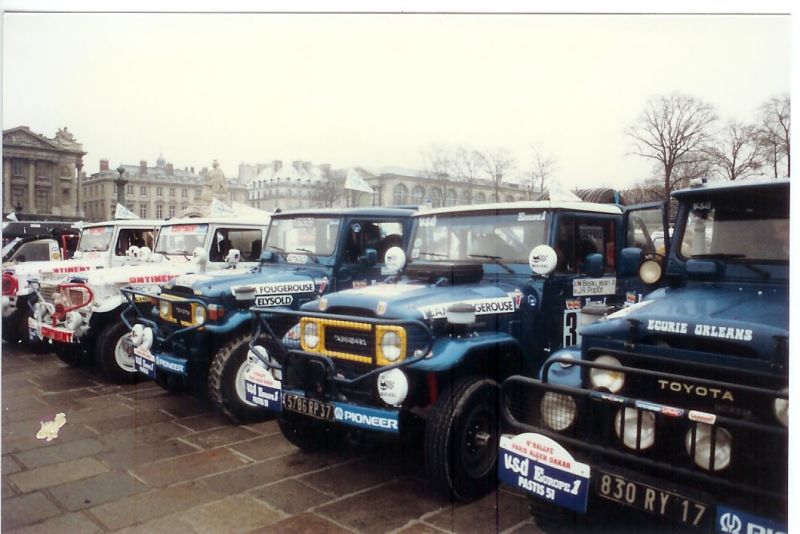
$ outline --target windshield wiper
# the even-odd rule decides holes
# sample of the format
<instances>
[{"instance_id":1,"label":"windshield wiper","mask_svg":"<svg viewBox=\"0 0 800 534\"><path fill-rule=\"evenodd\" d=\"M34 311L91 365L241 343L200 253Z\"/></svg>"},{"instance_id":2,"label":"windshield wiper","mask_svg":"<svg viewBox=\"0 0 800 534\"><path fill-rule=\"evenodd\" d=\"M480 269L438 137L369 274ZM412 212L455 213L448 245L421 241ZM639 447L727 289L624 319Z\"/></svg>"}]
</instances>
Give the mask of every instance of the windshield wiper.
<instances>
[{"instance_id":1,"label":"windshield wiper","mask_svg":"<svg viewBox=\"0 0 800 534\"><path fill-rule=\"evenodd\" d=\"M304 248L297 248L296 251L301 252L305 252L310 257L313 262L318 264L320 262L319 261L315 254L311 250Z\"/></svg>"},{"instance_id":2,"label":"windshield wiper","mask_svg":"<svg viewBox=\"0 0 800 534\"><path fill-rule=\"evenodd\" d=\"M270 244L268 244L268 247L279 252L285 252L285 249L282 248L278 246Z\"/></svg>"},{"instance_id":3,"label":"windshield wiper","mask_svg":"<svg viewBox=\"0 0 800 534\"><path fill-rule=\"evenodd\" d=\"M420 255L426 255L438 257L449 257L447 256L449 255L440 253L425 251L419 252Z\"/></svg>"},{"instance_id":4,"label":"windshield wiper","mask_svg":"<svg viewBox=\"0 0 800 534\"><path fill-rule=\"evenodd\" d=\"M501 267L509 273L514 274L513 269L501 262L502 257L498 256L477 254L468 254L469 257L475 258L479 258L488 259L492 261Z\"/></svg>"}]
</instances>

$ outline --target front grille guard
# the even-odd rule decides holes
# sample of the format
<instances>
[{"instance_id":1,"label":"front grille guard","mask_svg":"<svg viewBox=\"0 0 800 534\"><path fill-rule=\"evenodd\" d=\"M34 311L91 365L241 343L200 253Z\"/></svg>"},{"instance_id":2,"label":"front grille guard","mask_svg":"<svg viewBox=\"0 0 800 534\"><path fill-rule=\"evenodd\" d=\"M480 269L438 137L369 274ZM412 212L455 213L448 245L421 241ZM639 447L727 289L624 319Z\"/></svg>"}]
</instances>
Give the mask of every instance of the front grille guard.
<instances>
[{"instance_id":1,"label":"front grille guard","mask_svg":"<svg viewBox=\"0 0 800 534\"><path fill-rule=\"evenodd\" d=\"M418 320L400 320L371 318L349 315L330 314L318 312L268 308L254 306L250 308L253 319L253 333L250 343L250 351L268 368L284 372L296 360L313 360L321 362L325 367L329 381L333 389L327 393L335 396L335 386L352 387L365 380L392 369L407 367L428 357L433 343L433 333L428 325ZM270 324L272 316L297 318L296 324L304 317L368 324L374 327L379 325L392 326L413 327L423 333L426 339L424 343L417 347L412 356L394 364L377 367L352 378L337 376L334 358L324 355L286 348ZM255 349L259 342L266 340L267 356Z\"/></svg>"},{"instance_id":2,"label":"front grille guard","mask_svg":"<svg viewBox=\"0 0 800 534\"><path fill-rule=\"evenodd\" d=\"M576 429L576 424L561 433L550 429L540 420L525 423L511 410L519 407L514 404L525 398L543 398L547 392L570 396L576 402L577 418L584 414L584 419L592 419L592 415L612 406L637 410L636 448L641 446L642 413L649 411L655 414L655 428L663 427L665 417L694 430L689 459L695 456L697 424L705 423L711 426L710 469L714 464L717 428L722 427L737 431L747 431L763 437L770 436L783 444L782 450L770 451L769 459L782 461L784 473L788 468L788 429L778 424L768 424L715 414L711 423L698 419L695 411L605 392L549 383L546 377L551 366L557 364L577 365L586 370L592 368L624 372L626 376L636 374L678 379L758 393L775 398L788 399L788 393L769 389L717 381L696 379L692 377L630 367L604 364L563 357L548 360L541 371L545 381L517 375L507 379L501 386L501 413L507 424L517 433L528 432L542 434L596 461L614 460L625 465L643 468L666 475L671 479L679 479L695 487L699 484L708 484L709 488L727 490L788 504L787 490L775 491L763 487L730 480L668 462L646 458L634 452L626 452L623 446L613 447L590 442L597 437L597 428L591 428L592 420L582 429ZM625 417L621 417L620 436L625 434ZM615 435L613 429L605 435Z\"/></svg>"},{"instance_id":3,"label":"front grille guard","mask_svg":"<svg viewBox=\"0 0 800 534\"><path fill-rule=\"evenodd\" d=\"M28 284L36 298L27 299L27 305L32 315L35 315L35 307L37 303L41 303L45 307L47 315L49 315L52 326L56 326L58 322L64 319L67 313L76 310L89 306L94 300L94 294L89 285L79 281L73 282L47 283L44 288L38 279L31 279ZM55 304L55 297L60 294L62 289L68 289L73 287L86 292L86 299L77 305L70 303L70 306L64 307Z\"/></svg>"},{"instance_id":4,"label":"front grille guard","mask_svg":"<svg viewBox=\"0 0 800 534\"><path fill-rule=\"evenodd\" d=\"M153 299L159 300L159 295L133 289L129 287L121 288L121 293L128 302L128 306L121 312L121 318L128 329L132 329L135 324L140 323L152 328L154 339L161 343L166 343L171 339L202 328L212 330L213 325L210 325L205 322L201 324L182 327L179 322L175 323L176 328L166 335L162 335L162 330L157 320L147 317L144 313L141 307L137 304L135 300L137 296L146 297L148 300ZM182 297L181 302L196 305L204 308L206 319L209 315L208 304L201 299L197 298Z\"/></svg>"}]
</instances>

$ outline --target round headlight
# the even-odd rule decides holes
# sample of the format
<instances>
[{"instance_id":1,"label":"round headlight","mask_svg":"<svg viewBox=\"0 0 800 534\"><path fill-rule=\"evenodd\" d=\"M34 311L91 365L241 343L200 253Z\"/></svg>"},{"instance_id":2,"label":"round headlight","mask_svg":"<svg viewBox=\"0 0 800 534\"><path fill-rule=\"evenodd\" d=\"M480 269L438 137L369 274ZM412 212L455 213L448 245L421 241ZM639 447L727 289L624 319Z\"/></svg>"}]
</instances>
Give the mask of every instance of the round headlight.
<instances>
[{"instance_id":1,"label":"round headlight","mask_svg":"<svg viewBox=\"0 0 800 534\"><path fill-rule=\"evenodd\" d=\"M550 392L546 392L542 399L540 407L542 417L546 425L556 431L563 431L570 427L573 423L577 414L577 407L573 398L567 395Z\"/></svg>"},{"instance_id":2,"label":"round headlight","mask_svg":"<svg viewBox=\"0 0 800 534\"><path fill-rule=\"evenodd\" d=\"M591 368L589 372L589 379L593 388L598 389L605 389L613 393L618 393L624 385L625 381L625 377L624 373L616 371L596 368ZM601 355L593 361L596 363L607 365L621 366L620 362L617 358L607 355Z\"/></svg>"},{"instance_id":3,"label":"round headlight","mask_svg":"<svg viewBox=\"0 0 800 534\"><path fill-rule=\"evenodd\" d=\"M310 349L314 348L319 344L318 325L313 322L306 322L303 327L303 342L306 347Z\"/></svg>"},{"instance_id":4,"label":"round headlight","mask_svg":"<svg viewBox=\"0 0 800 534\"><path fill-rule=\"evenodd\" d=\"M661 278L663 270L660 262L653 259L646 260L640 265L639 274L640 279L646 284L653 284L659 281Z\"/></svg>"},{"instance_id":5,"label":"round headlight","mask_svg":"<svg viewBox=\"0 0 800 534\"><path fill-rule=\"evenodd\" d=\"M696 437L695 452L693 460L700 467L709 471L711 460L711 450L712 426L704 423L698 423L696 429ZM716 437L714 452L714 471L724 470L730 463L732 437L727 430L718 427L714 430ZM691 454L692 437L693 433L691 429L687 433L685 441L687 453Z\"/></svg>"},{"instance_id":6,"label":"round headlight","mask_svg":"<svg viewBox=\"0 0 800 534\"><path fill-rule=\"evenodd\" d=\"M618 437L621 438L626 447L636 450L643 450L649 448L654 444L655 436L655 416L652 412L646 411L642 411L632 408L624 408L624 436L623 434L622 424L623 410L618 410L615 420L615 430ZM641 431L637 432L639 412L641 415ZM637 448L637 433L639 434L639 445Z\"/></svg>"},{"instance_id":7,"label":"round headlight","mask_svg":"<svg viewBox=\"0 0 800 534\"><path fill-rule=\"evenodd\" d=\"M397 361L401 355L401 342L400 337L395 331L388 331L383 334L380 342L381 350L385 359L391 362Z\"/></svg>"},{"instance_id":8,"label":"round headlight","mask_svg":"<svg viewBox=\"0 0 800 534\"><path fill-rule=\"evenodd\" d=\"M206 309L202 306L197 305L194 310L194 324L201 325L205 322L206 318Z\"/></svg>"},{"instance_id":9,"label":"round headlight","mask_svg":"<svg viewBox=\"0 0 800 534\"><path fill-rule=\"evenodd\" d=\"M789 403L788 399L780 398L776 398L774 402L774 412L777 419L781 424L788 428L789 420L789 413L788 415ZM782 393L788 393L788 389L784 389Z\"/></svg>"},{"instance_id":10,"label":"round headlight","mask_svg":"<svg viewBox=\"0 0 800 534\"><path fill-rule=\"evenodd\" d=\"M162 318L166 318L169 316L170 312L170 304L168 301L164 300L160 300L159 303L159 311L160 315Z\"/></svg>"}]
</instances>

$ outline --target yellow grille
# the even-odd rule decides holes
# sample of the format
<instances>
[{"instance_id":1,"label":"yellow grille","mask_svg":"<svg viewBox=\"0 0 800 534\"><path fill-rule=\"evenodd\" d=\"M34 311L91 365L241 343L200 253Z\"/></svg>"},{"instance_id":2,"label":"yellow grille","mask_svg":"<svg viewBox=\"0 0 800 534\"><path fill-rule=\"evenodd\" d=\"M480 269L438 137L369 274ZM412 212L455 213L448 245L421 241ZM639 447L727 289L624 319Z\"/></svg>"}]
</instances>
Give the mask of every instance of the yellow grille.
<instances>
[{"instance_id":1,"label":"yellow grille","mask_svg":"<svg viewBox=\"0 0 800 534\"><path fill-rule=\"evenodd\" d=\"M325 346L325 331L326 327L333 327L368 332L372 332L372 325L364 323L328 319L314 318L301 318L300 325L300 341L301 347L304 351L319 354L330 357L353 361L363 363L372 363L372 358L364 356L343 352L328 350ZM318 342L314 347L310 347L306 344L305 335L305 328L306 324L316 324L317 330Z\"/></svg>"},{"instance_id":2,"label":"yellow grille","mask_svg":"<svg viewBox=\"0 0 800 534\"><path fill-rule=\"evenodd\" d=\"M196 304L192 302L190 312L191 320L187 321L179 321L173 314L174 307L172 306L177 302L184 302L186 299L179 297L163 295L157 297L159 300L158 306L160 319L161 318L166 321L178 324L182 326L192 326L194 321ZM168 312L165 314L161 312L161 301L165 301L169 303L168 308Z\"/></svg>"},{"instance_id":3,"label":"yellow grille","mask_svg":"<svg viewBox=\"0 0 800 534\"><path fill-rule=\"evenodd\" d=\"M402 361L405 358L407 350L407 337L405 328L398 326L377 325L376 330L375 342L376 344L376 363L381 366L388 365ZM396 360L392 361L386 358L383 352L381 341L384 335L390 332L397 334L400 340L400 355Z\"/></svg>"}]
</instances>

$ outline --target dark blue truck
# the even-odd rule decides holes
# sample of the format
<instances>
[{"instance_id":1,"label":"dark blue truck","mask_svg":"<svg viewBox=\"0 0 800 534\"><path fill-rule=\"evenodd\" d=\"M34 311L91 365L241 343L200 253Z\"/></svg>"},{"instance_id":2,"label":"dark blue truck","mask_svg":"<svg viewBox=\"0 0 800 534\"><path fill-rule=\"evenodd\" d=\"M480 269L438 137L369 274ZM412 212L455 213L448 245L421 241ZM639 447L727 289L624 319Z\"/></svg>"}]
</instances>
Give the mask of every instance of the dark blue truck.
<instances>
[{"instance_id":1,"label":"dark blue truck","mask_svg":"<svg viewBox=\"0 0 800 534\"><path fill-rule=\"evenodd\" d=\"M466 501L486 493L496 484L499 383L508 376L519 372L534 374L551 350L578 341L583 325L640 297L650 288L635 276L644 251L656 254L650 233L665 230L662 205L629 211L618 205L577 201L542 201L442 208L417 214L407 254L393 259L402 270L390 283L338 292L304 305L298 311L271 309L256 305L251 351L259 363L245 378L249 393L270 410L280 412L279 425L285 437L300 448L312 450L337 443L344 433L367 435L398 434L424 426L424 452L427 475L441 491Z\"/></svg>"},{"instance_id":2,"label":"dark blue truck","mask_svg":"<svg viewBox=\"0 0 800 534\"><path fill-rule=\"evenodd\" d=\"M245 420L265 414L245 396L243 376L255 356L248 357L247 347L250 337L250 306L254 303L265 308L280 307L295 309L332 291L376 284L391 275L384 261L387 252L394 248L401 251L408 239L413 210L384 208L351 208L289 211L273 214L258 267L180 276L169 282L159 296L147 296L129 288L122 291L131 303L123 317L131 330L129 347L133 354L137 370L169 390L208 391L210 398L235 420ZM137 297L149 297L154 304L149 316L133 303Z\"/></svg>"},{"instance_id":3,"label":"dark blue truck","mask_svg":"<svg viewBox=\"0 0 800 534\"><path fill-rule=\"evenodd\" d=\"M536 379L514 375L503 384L504 419L510 432L502 437L499 455L499 479L529 494L532 512L539 526L555 532L611 507L621 507L674 528L726 533L778 533L787 531L789 342L788 309L789 257L788 253L789 185L787 179L737 185L699 185L672 194L679 205L664 285L639 302L583 330L581 344L552 354ZM604 513L621 527L627 520L617 513Z\"/></svg>"}]
</instances>

